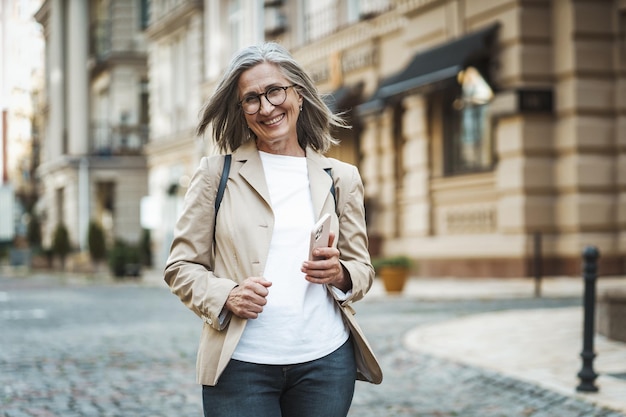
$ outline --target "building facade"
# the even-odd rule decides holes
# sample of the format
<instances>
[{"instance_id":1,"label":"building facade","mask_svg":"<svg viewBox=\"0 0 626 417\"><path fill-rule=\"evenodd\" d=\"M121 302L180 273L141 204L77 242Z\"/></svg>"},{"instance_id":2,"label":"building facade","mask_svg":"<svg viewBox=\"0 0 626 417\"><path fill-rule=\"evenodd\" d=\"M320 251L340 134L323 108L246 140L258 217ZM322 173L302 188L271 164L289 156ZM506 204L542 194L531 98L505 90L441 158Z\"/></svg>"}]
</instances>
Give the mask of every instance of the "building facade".
<instances>
[{"instance_id":1,"label":"building facade","mask_svg":"<svg viewBox=\"0 0 626 417\"><path fill-rule=\"evenodd\" d=\"M388 10L339 30L321 40L297 48L296 54L320 79L320 87L334 92L341 87L365 84L363 102L355 108L361 126L356 143L369 206L371 236L381 241L383 253L406 253L418 261L420 274L430 276L526 276L532 274L534 253L539 253L542 272L549 275L580 274L581 252L586 245L596 245L602 254L600 269L605 275L626 273L626 163L622 90L624 14L624 2L563 0L545 1L403 1L388 2Z\"/></svg>"},{"instance_id":2,"label":"building facade","mask_svg":"<svg viewBox=\"0 0 626 417\"><path fill-rule=\"evenodd\" d=\"M263 41L263 4L259 2L239 2L220 0L179 0L171 1L155 0L150 3L150 21L145 33L148 40L148 55L150 82L151 138L146 150L149 169L149 195L144 201L144 211L146 215L146 226L151 229L155 264L161 266L165 264L173 236L173 231L189 181L202 156L216 152L208 138L198 138L195 133L204 99L211 93L221 72L228 63L233 53L246 45Z\"/></svg>"},{"instance_id":3,"label":"building facade","mask_svg":"<svg viewBox=\"0 0 626 417\"><path fill-rule=\"evenodd\" d=\"M143 30L147 24L147 1L103 0L78 1L46 0L36 14L36 18L43 28L46 42L46 102L42 143L41 162L38 171L42 186L39 204L42 219L44 247L49 247L53 230L61 223L67 227L73 247L86 251L88 224L93 221L102 225L110 241L117 239L136 244L141 238L140 199L147 194L147 165L143 150L148 138L149 114L147 58L145 37Z\"/></svg>"},{"instance_id":4,"label":"building facade","mask_svg":"<svg viewBox=\"0 0 626 417\"><path fill-rule=\"evenodd\" d=\"M46 0L37 15L45 29L47 44L47 118L41 176L44 184L43 204L48 232L60 220L68 224L75 242L82 242L85 224L93 217L107 225L111 235L135 241L142 227L151 228L156 268L164 264L187 185L202 156L217 152L208 137L200 138L194 133L202 106L234 52L244 46L271 39L288 47L314 78L332 110L343 113L354 128L335 132L342 143L328 154L357 165L364 180L371 254L406 254L418 261L420 276L529 276L537 264L546 275L579 275L582 249L589 244L599 247L601 274L626 274L626 123L623 100L626 0L278 0L166 0L138 1L104 0L85 2ZM90 37L67 36L72 33L91 33Z\"/></svg>"},{"instance_id":5,"label":"building facade","mask_svg":"<svg viewBox=\"0 0 626 417\"><path fill-rule=\"evenodd\" d=\"M546 275L579 275L583 247L594 244L601 251L600 270L604 275L626 274L626 137L623 94L626 1L616 0L416 0L262 1L208 0L152 2L194 9L193 13L172 21L181 37L200 41L188 47L184 81L164 65L159 46L151 46L151 93L169 84L188 81L184 122L178 129L156 127L156 109L167 96L152 97L154 143L150 144L151 191L177 195L171 210L176 211L200 156L216 151L193 133L203 99L209 95L231 54L242 46L262 40L275 40L287 46L315 79L332 109L345 114L354 129L335 132L343 142L329 154L359 166L365 185L368 222L372 254L405 254L417 260L419 275L517 277L535 274L534 264ZM172 35L151 26L173 19L171 15L151 21L148 33L153 42L172 43ZM158 118L171 119L174 113L167 108ZM158 243L166 254L167 235Z\"/></svg>"}]
</instances>

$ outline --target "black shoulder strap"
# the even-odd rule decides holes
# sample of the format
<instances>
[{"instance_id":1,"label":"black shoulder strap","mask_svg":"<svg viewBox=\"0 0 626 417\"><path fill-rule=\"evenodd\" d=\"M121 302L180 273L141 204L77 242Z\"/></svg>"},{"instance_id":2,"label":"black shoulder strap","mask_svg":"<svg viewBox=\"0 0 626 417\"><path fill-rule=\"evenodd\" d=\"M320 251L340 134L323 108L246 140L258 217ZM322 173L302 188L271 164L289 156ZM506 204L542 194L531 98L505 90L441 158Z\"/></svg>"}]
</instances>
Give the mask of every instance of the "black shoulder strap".
<instances>
[{"instance_id":1,"label":"black shoulder strap","mask_svg":"<svg viewBox=\"0 0 626 417\"><path fill-rule=\"evenodd\" d=\"M332 175L332 168L325 168L326 173L331 177L332 184L330 190L332 195L335 202L335 210L337 207L337 202L335 189L333 176Z\"/></svg>"},{"instance_id":2,"label":"black shoulder strap","mask_svg":"<svg viewBox=\"0 0 626 417\"><path fill-rule=\"evenodd\" d=\"M217 220L217 213L220 207L223 196L227 183L231 162L231 154L226 154L224 160L224 164L215 200L214 226L213 233L213 240L215 243L215 231Z\"/></svg>"},{"instance_id":3,"label":"black shoulder strap","mask_svg":"<svg viewBox=\"0 0 626 417\"><path fill-rule=\"evenodd\" d=\"M231 162L231 154L224 155L225 156L223 169L215 201L215 216L217 216L217 213L220 207L223 196L226 186L228 178Z\"/></svg>"}]
</instances>

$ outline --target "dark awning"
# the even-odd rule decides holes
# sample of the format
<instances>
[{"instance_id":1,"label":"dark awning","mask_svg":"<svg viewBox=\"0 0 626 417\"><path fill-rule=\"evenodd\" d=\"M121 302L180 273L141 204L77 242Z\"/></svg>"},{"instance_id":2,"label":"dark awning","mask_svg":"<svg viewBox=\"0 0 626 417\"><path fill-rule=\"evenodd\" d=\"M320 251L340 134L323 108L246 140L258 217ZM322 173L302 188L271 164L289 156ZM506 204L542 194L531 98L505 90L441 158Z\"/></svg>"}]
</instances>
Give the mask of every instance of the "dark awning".
<instances>
[{"instance_id":1,"label":"dark awning","mask_svg":"<svg viewBox=\"0 0 626 417\"><path fill-rule=\"evenodd\" d=\"M324 101L332 112L336 113L348 110L362 102L362 92L364 84L361 82L355 85L345 85L337 89L324 97Z\"/></svg>"},{"instance_id":2,"label":"dark awning","mask_svg":"<svg viewBox=\"0 0 626 417\"><path fill-rule=\"evenodd\" d=\"M376 92L372 95L368 101L358 107L359 113L368 113L380 110L388 99L399 94L409 92L421 87L456 77L458 72L473 63L490 56L492 43L499 24L495 24L485 29L470 34L440 46L416 54L404 70L381 81Z\"/></svg>"}]
</instances>

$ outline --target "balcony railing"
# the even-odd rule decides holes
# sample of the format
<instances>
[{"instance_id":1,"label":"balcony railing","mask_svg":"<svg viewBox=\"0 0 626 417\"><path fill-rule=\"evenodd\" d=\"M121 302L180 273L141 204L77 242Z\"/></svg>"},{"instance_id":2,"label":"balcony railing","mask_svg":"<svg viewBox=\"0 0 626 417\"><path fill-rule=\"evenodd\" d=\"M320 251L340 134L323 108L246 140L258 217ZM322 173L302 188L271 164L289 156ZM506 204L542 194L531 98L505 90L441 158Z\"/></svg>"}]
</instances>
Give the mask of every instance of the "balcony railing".
<instances>
[{"instance_id":1,"label":"balcony railing","mask_svg":"<svg viewBox=\"0 0 626 417\"><path fill-rule=\"evenodd\" d=\"M338 29L339 21L338 23L339 8L338 3L333 3L333 5L329 7L320 9L316 11L307 13L305 17L305 34L307 41L313 41L321 38L334 32Z\"/></svg>"},{"instance_id":2,"label":"balcony railing","mask_svg":"<svg viewBox=\"0 0 626 417\"><path fill-rule=\"evenodd\" d=\"M387 11L391 9L391 0L361 0L360 14L360 18L366 19Z\"/></svg>"},{"instance_id":3,"label":"balcony railing","mask_svg":"<svg viewBox=\"0 0 626 417\"><path fill-rule=\"evenodd\" d=\"M305 35L306 41L311 42L331 34L350 23L350 19L357 18L361 20L368 19L388 11L393 7L392 0L361 0L357 9L350 13L356 13L356 17L349 17L344 9L345 5L341 2L333 2L327 7L307 12L305 16Z\"/></svg>"},{"instance_id":4,"label":"balcony railing","mask_svg":"<svg viewBox=\"0 0 626 417\"><path fill-rule=\"evenodd\" d=\"M103 122L92 124L92 140L90 149L90 153L94 155L106 156L123 155L140 155L143 151L143 146L147 143L149 135L148 125L113 125Z\"/></svg>"}]
</instances>

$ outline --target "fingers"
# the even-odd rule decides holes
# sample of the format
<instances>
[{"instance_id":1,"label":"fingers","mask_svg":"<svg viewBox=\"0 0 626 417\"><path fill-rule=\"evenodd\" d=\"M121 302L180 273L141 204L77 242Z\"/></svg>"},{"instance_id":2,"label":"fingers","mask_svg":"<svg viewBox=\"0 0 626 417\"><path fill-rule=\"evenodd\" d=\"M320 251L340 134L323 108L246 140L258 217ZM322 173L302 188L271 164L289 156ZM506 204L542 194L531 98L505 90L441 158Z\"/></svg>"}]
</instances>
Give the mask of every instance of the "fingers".
<instances>
[{"instance_id":1,"label":"fingers","mask_svg":"<svg viewBox=\"0 0 626 417\"><path fill-rule=\"evenodd\" d=\"M311 261L305 261L302 266L301 271L306 275L305 277L309 282L324 284L333 284L343 282L343 269L339 260L339 251L335 248L330 247L326 248L316 248L313 253L317 260ZM335 235L331 233L330 240L331 245Z\"/></svg>"},{"instance_id":2,"label":"fingers","mask_svg":"<svg viewBox=\"0 0 626 417\"><path fill-rule=\"evenodd\" d=\"M339 263L339 250L331 246L327 247L323 247L317 248L313 250L313 257L318 261L331 260L332 258L336 258L336 262ZM330 240L331 244L334 237L331 234Z\"/></svg>"},{"instance_id":3,"label":"fingers","mask_svg":"<svg viewBox=\"0 0 626 417\"><path fill-rule=\"evenodd\" d=\"M301 271L307 275L307 278L312 278L318 280L323 280L336 278L341 276L343 271L341 265L338 261L332 260L321 260L319 261L308 261L304 262Z\"/></svg>"},{"instance_id":4,"label":"fingers","mask_svg":"<svg viewBox=\"0 0 626 417\"><path fill-rule=\"evenodd\" d=\"M253 319L257 318L262 311L267 302L266 298L269 293L268 288L273 284L261 277L249 277L231 291L226 302L226 308L236 315L242 318Z\"/></svg>"},{"instance_id":5,"label":"fingers","mask_svg":"<svg viewBox=\"0 0 626 417\"><path fill-rule=\"evenodd\" d=\"M331 247L332 247L333 244L335 239L335 233L332 231L330 231L329 234L329 241L328 246Z\"/></svg>"}]
</instances>

